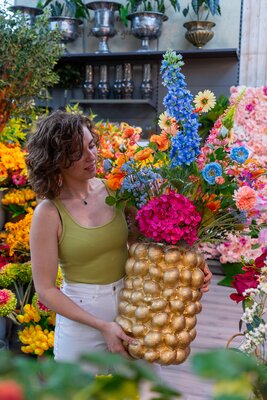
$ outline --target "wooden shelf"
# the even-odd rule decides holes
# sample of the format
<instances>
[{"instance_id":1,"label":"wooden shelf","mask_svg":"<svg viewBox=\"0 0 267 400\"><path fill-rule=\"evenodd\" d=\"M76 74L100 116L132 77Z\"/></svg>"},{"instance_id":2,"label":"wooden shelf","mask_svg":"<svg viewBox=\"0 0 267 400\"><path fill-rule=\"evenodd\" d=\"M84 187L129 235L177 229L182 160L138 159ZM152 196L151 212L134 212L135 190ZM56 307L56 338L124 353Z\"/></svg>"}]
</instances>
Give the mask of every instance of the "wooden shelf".
<instances>
[{"instance_id":1,"label":"wooden shelf","mask_svg":"<svg viewBox=\"0 0 267 400\"><path fill-rule=\"evenodd\" d=\"M98 105L96 104L121 105L147 105L151 107L156 110L156 107L151 100L141 99L70 99L69 103L74 104L78 103L81 104L88 105L93 104Z\"/></svg>"},{"instance_id":2,"label":"wooden shelf","mask_svg":"<svg viewBox=\"0 0 267 400\"><path fill-rule=\"evenodd\" d=\"M163 54L165 54L165 51L152 51L140 52L136 51L134 52L117 52L98 54L100 53L81 53L65 54L59 61L59 63L84 63L88 62L96 64L107 63L105 64L120 62L131 62L135 63L154 62L161 62ZM205 50L201 49L189 50L176 50L176 52L181 54L185 60L188 59L196 59L223 58L234 58L237 62L239 59L239 53L238 49L234 48L230 48L226 49L211 49Z\"/></svg>"}]
</instances>

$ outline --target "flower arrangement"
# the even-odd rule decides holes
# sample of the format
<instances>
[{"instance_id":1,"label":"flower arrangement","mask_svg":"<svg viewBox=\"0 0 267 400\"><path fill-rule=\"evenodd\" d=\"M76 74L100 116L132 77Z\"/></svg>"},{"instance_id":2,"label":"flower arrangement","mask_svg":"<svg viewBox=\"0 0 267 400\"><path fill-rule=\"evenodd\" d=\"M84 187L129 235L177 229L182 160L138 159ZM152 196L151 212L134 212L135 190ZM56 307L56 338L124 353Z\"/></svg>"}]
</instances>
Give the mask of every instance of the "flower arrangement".
<instances>
[{"instance_id":1,"label":"flower arrangement","mask_svg":"<svg viewBox=\"0 0 267 400\"><path fill-rule=\"evenodd\" d=\"M25 159L25 152L19 143L6 143L0 142L0 181L1 187L11 187L25 186L27 182L27 175Z\"/></svg>"},{"instance_id":2,"label":"flower arrangement","mask_svg":"<svg viewBox=\"0 0 267 400\"><path fill-rule=\"evenodd\" d=\"M137 208L137 220L140 232L148 239L172 244L185 243L191 245L204 242L221 243L231 233L243 230L248 218L253 219L258 212L256 208L260 178L263 172L261 167L249 160L249 151L243 146L233 145L232 138L233 119L237 105L242 97L241 92L216 122L203 147L200 148L198 113L206 111L214 104L214 95L206 91L199 94L195 100L196 108L194 106L193 96L186 87L184 77L181 72L182 62L181 57L172 51L166 51L161 69L164 85L169 89L163 103L167 109L160 119L161 134L151 138L147 147L137 147L132 156L119 167L110 159L111 171L107 176L108 184L114 189L112 182L116 180L118 187L115 195L107 198L107 204L121 206L133 206ZM250 172L250 180L246 179Z\"/></svg>"},{"instance_id":3,"label":"flower arrangement","mask_svg":"<svg viewBox=\"0 0 267 400\"><path fill-rule=\"evenodd\" d=\"M241 318L240 330L243 322L246 324L246 328L243 334L244 335L244 339L239 348L242 351L249 354L255 353L261 361L267 363L267 359L265 350L267 329L267 324L264 318L266 313L267 308L267 248L265 248L260 256L248 263L244 263L243 269L245 273L234 276L233 286L236 290L236 293L232 293L230 296L232 300L236 301L237 303L242 301L244 313Z\"/></svg>"},{"instance_id":4,"label":"flower arrangement","mask_svg":"<svg viewBox=\"0 0 267 400\"><path fill-rule=\"evenodd\" d=\"M2 203L3 207L11 213L13 218L19 215L27 213L32 213L37 204L36 199L36 194L28 187L26 188L9 190L2 198Z\"/></svg>"}]
</instances>

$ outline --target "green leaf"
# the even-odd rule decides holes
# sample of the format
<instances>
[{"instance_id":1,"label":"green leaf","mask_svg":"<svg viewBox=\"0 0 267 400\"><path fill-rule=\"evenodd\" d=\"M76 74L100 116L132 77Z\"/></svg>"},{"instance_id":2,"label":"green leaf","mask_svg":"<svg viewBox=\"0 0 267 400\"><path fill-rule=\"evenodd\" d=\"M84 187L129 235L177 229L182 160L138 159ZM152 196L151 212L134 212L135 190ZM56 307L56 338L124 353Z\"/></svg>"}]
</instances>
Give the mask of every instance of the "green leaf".
<instances>
[{"instance_id":1,"label":"green leaf","mask_svg":"<svg viewBox=\"0 0 267 400\"><path fill-rule=\"evenodd\" d=\"M116 203L116 199L115 197L110 195L111 196L107 196L105 200L105 203L111 206L115 205Z\"/></svg>"}]
</instances>

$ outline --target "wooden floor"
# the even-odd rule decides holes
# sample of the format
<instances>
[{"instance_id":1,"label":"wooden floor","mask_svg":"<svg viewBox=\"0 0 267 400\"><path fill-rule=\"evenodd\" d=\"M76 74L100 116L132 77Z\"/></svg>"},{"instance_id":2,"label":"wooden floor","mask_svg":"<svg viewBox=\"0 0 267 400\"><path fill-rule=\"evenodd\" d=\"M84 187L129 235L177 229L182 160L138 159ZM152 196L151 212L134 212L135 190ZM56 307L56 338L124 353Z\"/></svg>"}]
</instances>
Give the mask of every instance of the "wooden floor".
<instances>
[{"instance_id":1,"label":"wooden floor","mask_svg":"<svg viewBox=\"0 0 267 400\"><path fill-rule=\"evenodd\" d=\"M203 308L202 312L198 315L197 336L191 347L191 354L204 351L215 348L224 348L229 338L233 335L238 332L238 323L242 314L241 304L238 305L229 298L229 294L233 293L233 289L227 287L216 285L223 276L217 275L213 275L212 281L209 292L204 294L201 301ZM162 379L170 386L180 391L183 395L182 400L207 400L212 399L212 383L195 376L191 371L190 362L190 355L188 359L184 364L176 366L170 366L162 367ZM147 400L151 397L145 388L142 396L142 400Z\"/></svg>"}]
</instances>

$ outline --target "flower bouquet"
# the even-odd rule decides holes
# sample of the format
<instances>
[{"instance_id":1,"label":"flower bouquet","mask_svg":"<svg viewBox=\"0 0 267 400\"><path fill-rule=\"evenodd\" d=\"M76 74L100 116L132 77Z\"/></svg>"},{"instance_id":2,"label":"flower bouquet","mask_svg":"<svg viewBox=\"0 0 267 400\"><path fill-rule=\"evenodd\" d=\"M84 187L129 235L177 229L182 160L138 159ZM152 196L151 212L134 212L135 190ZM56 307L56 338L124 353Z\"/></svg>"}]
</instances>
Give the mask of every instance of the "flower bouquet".
<instances>
[{"instance_id":1,"label":"flower bouquet","mask_svg":"<svg viewBox=\"0 0 267 400\"><path fill-rule=\"evenodd\" d=\"M243 178L243 172L250 154L244 146L232 145L233 117L238 103L242 97L242 92L219 118L202 148L200 146L198 114L209 110L215 103L214 95L209 91L201 92L195 99L187 89L184 77L181 72L182 58L174 52L166 51L161 69L164 84L168 90L164 103L167 111L160 116L159 125L162 130L159 135L153 135L146 147L137 146L133 154L123 150L118 162L110 159L108 165L107 182L111 189L117 189L114 195L107 197L107 203L119 207L129 207L136 210L136 222L141 242L135 243L129 249L130 257L126 264L126 273L125 288L121 291L119 310L117 321L128 334L136 338L138 344L129 346L128 350L133 357L163 364L178 364L186 359L190 351L190 343L196 336L196 314L201 310L199 289L203 283L204 257L195 250L205 242L219 244L230 234L244 230L248 215L251 220L256 212L257 192L255 187L247 186Z\"/></svg>"},{"instance_id":2,"label":"flower bouquet","mask_svg":"<svg viewBox=\"0 0 267 400\"><path fill-rule=\"evenodd\" d=\"M242 301L243 311L244 311L239 324L240 331L241 331L243 322L246 326L245 332L234 335L228 342L228 347L236 336L243 336L243 340L238 349L248 354L254 354L258 357L259 361L267 365L266 343L267 325L265 318L267 303L267 248L265 248L260 256L248 263L244 262L243 269L243 273L239 274L234 277L233 286L237 291L229 296L238 303Z\"/></svg>"}]
</instances>

